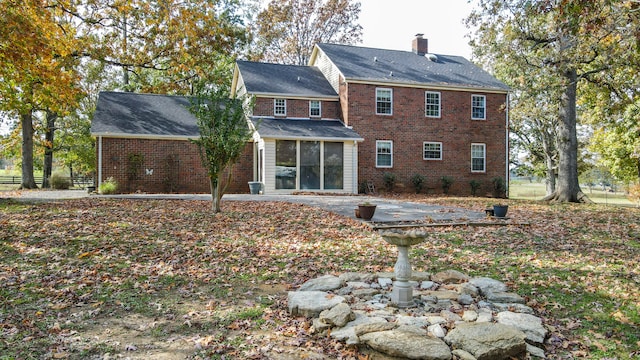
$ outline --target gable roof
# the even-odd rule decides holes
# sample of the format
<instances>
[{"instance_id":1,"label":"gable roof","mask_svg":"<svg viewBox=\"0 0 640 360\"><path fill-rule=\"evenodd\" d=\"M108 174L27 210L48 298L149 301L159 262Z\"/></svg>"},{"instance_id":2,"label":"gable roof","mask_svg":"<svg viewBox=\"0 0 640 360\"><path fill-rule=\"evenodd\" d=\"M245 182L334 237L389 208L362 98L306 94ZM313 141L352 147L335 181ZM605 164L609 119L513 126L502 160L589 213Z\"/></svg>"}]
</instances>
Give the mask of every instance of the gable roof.
<instances>
[{"instance_id":1,"label":"gable roof","mask_svg":"<svg viewBox=\"0 0 640 360\"><path fill-rule=\"evenodd\" d=\"M301 120L285 119L263 118L252 118L251 120L254 125L259 136L263 138L286 140L287 139L291 140L305 138L312 140L337 141L343 141L347 140L356 141L363 141L364 139L356 132L352 129L346 126L341 122L337 120Z\"/></svg>"},{"instance_id":2,"label":"gable roof","mask_svg":"<svg viewBox=\"0 0 640 360\"><path fill-rule=\"evenodd\" d=\"M271 95L312 98L323 98L338 99L338 95L323 74L317 67L309 66L288 65L245 61L236 61L237 69L247 92L256 95Z\"/></svg>"},{"instance_id":3,"label":"gable roof","mask_svg":"<svg viewBox=\"0 0 640 360\"><path fill-rule=\"evenodd\" d=\"M191 103L188 97L179 96L130 93L126 92L100 92L91 127L91 135L98 136L135 137L154 138L178 138L183 139L200 137L196 118L189 110Z\"/></svg>"},{"instance_id":4,"label":"gable roof","mask_svg":"<svg viewBox=\"0 0 640 360\"><path fill-rule=\"evenodd\" d=\"M463 57L457 56L434 54L429 54L422 56L409 51L390 50L334 44L317 44L310 62L313 65L317 56L317 51L322 51L338 69L347 81L357 81L375 83L382 83L447 87L456 88L486 90L505 92L509 91L509 87L491 75Z\"/></svg>"}]
</instances>

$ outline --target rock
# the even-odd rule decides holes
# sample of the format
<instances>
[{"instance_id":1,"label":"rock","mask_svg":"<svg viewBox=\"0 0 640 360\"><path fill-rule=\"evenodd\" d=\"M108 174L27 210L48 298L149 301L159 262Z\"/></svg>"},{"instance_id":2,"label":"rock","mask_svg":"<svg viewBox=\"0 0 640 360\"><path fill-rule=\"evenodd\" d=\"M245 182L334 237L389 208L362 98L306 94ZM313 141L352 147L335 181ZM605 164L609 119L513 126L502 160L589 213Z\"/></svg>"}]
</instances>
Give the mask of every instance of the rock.
<instances>
[{"instance_id":1,"label":"rock","mask_svg":"<svg viewBox=\"0 0 640 360\"><path fill-rule=\"evenodd\" d=\"M314 332L319 332L321 333L328 329L330 329L332 326L329 324L325 323L318 318L314 318L312 322L312 324Z\"/></svg>"},{"instance_id":2,"label":"rock","mask_svg":"<svg viewBox=\"0 0 640 360\"><path fill-rule=\"evenodd\" d=\"M443 338L447 335L443 327L439 324L435 324L427 327L427 329L428 333L435 337L439 338Z\"/></svg>"},{"instance_id":3,"label":"rock","mask_svg":"<svg viewBox=\"0 0 640 360\"><path fill-rule=\"evenodd\" d=\"M368 289L357 289L352 291L352 295L358 297L366 299L370 299L371 298L375 295L380 293L380 290L371 288L366 288Z\"/></svg>"},{"instance_id":4,"label":"rock","mask_svg":"<svg viewBox=\"0 0 640 360\"><path fill-rule=\"evenodd\" d=\"M448 310L444 310L440 312L440 316L441 316L449 322L453 322L462 321L462 319L459 315L452 312Z\"/></svg>"},{"instance_id":5,"label":"rock","mask_svg":"<svg viewBox=\"0 0 640 360\"><path fill-rule=\"evenodd\" d=\"M403 315L398 315L396 318L396 323L399 325L411 325L421 327L425 327L429 325L430 324L427 318L425 317L418 317Z\"/></svg>"},{"instance_id":6,"label":"rock","mask_svg":"<svg viewBox=\"0 0 640 360\"><path fill-rule=\"evenodd\" d=\"M524 313L533 315L534 314L534 310L528 306L527 306L523 304L515 304L495 303L493 304L497 311L510 311L520 313Z\"/></svg>"},{"instance_id":7,"label":"rock","mask_svg":"<svg viewBox=\"0 0 640 360\"><path fill-rule=\"evenodd\" d=\"M319 316L320 321L331 326L344 327L349 321L353 321L355 318L355 314L351 310L350 306L345 303L340 303L328 310L322 311Z\"/></svg>"},{"instance_id":8,"label":"rock","mask_svg":"<svg viewBox=\"0 0 640 360\"><path fill-rule=\"evenodd\" d=\"M378 284L380 284L380 286L384 288L384 287L391 286L393 282L394 281L390 278L378 278Z\"/></svg>"},{"instance_id":9,"label":"rock","mask_svg":"<svg viewBox=\"0 0 640 360\"><path fill-rule=\"evenodd\" d=\"M456 300L460 296L458 292L449 290L440 290L436 291L424 291L422 297L429 296L434 296L439 300L444 300L442 299L451 300Z\"/></svg>"},{"instance_id":10,"label":"rock","mask_svg":"<svg viewBox=\"0 0 640 360\"><path fill-rule=\"evenodd\" d=\"M527 351L531 356L543 359L546 359L546 356L544 350L542 349L529 344L527 344Z\"/></svg>"},{"instance_id":11,"label":"rock","mask_svg":"<svg viewBox=\"0 0 640 360\"><path fill-rule=\"evenodd\" d=\"M334 295L321 291L296 291L288 293L288 307L290 315L301 315L310 318L316 317L323 311L331 308L340 303L346 301L343 297Z\"/></svg>"},{"instance_id":12,"label":"rock","mask_svg":"<svg viewBox=\"0 0 640 360\"><path fill-rule=\"evenodd\" d=\"M448 270L441 272L437 273L431 276L431 280L442 284L453 283L460 283L469 281L471 279L467 275L460 272L456 270Z\"/></svg>"},{"instance_id":13,"label":"rock","mask_svg":"<svg viewBox=\"0 0 640 360\"><path fill-rule=\"evenodd\" d=\"M455 348L464 350L471 354L478 360L499 360L514 357L526 351L525 334L521 331L515 328L501 324L485 323L462 323L448 333L444 340Z\"/></svg>"},{"instance_id":14,"label":"rock","mask_svg":"<svg viewBox=\"0 0 640 360\"><path fill-rule=\"evenodd\" d=\"M543 343L547 333L547 330L543 327L541 319L532 315L505 311L497 314L496 319L498 323L514 327L525 333L527 340L537 343Z\"/></svg>"},{"instance_id":15,"label":"rock","mask_svg":"<svg viewBox=\"0 0 640 360\"><path fill-rule=\"evenodd\" d=\"M345 283L358 281L371 282L375 279L374 275L370 273L348 272L344 273L339 276L340 280Z\"/></svg>"},{"instance_id":16,"label":"rock","mask_svg":"<svg viewBox=\"0 0 640 360\"><path fill-rule=\"evenodd\" d=\"M376 317L370 317L364 314L356 312L355 314L356 316L355 320L348 323L343 327L334 329L331 333L331 337L338 340L345 341L349 345L359 344L358 336L356 336L355 330L356 326L364 324L377 323L388 323L384 318Z\"/></svg>"},{"instance_id":17,"label":"rock","mask_svg":"<svg viewBox=\"0 0 640 360\"><path fill-rule=\"evenodd\" d=\"M486 308L482 308L478 310L478 316L476 320L477 323L490 322L494 321L493 320L493 315L492 311Z\"/></svg>"},{"instance_id":18,"label":"rock","mask_svg":"<svg viewBox=\"0 0 640 360\"><path fill-rule=\"evenodd\" d=\"M427 319L430 324L443 324L447 322L447 321L444 317L438 316L427 316Z\"/></svg>"},{"instance_id":19,"label":"rock","mask_svg":"<svg viewBox=\"0 0 640 360\"><path fill-rule=\"evenodd\" d=\"M351 282L347 282L346 285L353 288L354 289L362 289L369 288L371 287L369 283L364 282L360 281L349 281Z\"/></svg>"},{"instance_id":20,"label":"rock","mask_svg":"<svg viewBox=\"0 0 640 360\"><path fill-rule=\"evenodd\" d=\"M467 310L465 311L464 312L462 318L463 321L468 322L473 322L477 320L478 318L478 313L475 311L471 310Z\"/></svg>"},{"instance_id":21,"label":"rock","mask_svg":"<svg viewBox=\"0 0 640 360\"><path fill-rule=\"evenodd\" d=\"M413 359L438 360L450 360L452 357L449 347L441 340L418 335L411 332L396 330L387 330L389 331L376 332L365 334L360 337L360 340L375 350L388 355L404 358Z\"/></svg>"},{"instance_id":22,"label":"rock","mask_svg":"<svg viewBox=\"0 0 640 360\"><path fill-rule=\"evenodd\" d=\"M395 279L395 273L393 272L378 272L376 275L376 276L378 279L383 278L387 278L392 280Z\"/></svg>"},{"instance_id":23,"label":"rock","mask_svg":"<svg viewBox=\"0 0 640 360\"><path fill-rule=\"evenodd\" d=\"M329 291L337 289L342 287L344 283L340 278L332 275L325 275L318 278L309 280L302 285L297 291Z\"/></svg>"},{"instance_id":24,"label":"rock","mask_svg":"<svg viewBox=\"0 0 640 360\"><path fill-rule=\"evenodd\" d=\"M478 288L480 292L480 294L485 295L490 292L505 292L508 290L507 286L503 283L497 280L489 278L483 277L477 277L479 278L474 278L469 281L470 284Z\"/></svg>"},{"instance_id":25,"label":"rock","mask_svg":"<svg viewBox=\"0 0 640 360\"><path fill-rule=\"evenodd\" d=\"M479 289L475 286L473 285L468 282L462 284L460 284L458 288L458 292L461 294L465 295L469 295L473 297L477 297L479 294Z\"/></svg>"},{"instance_id":26,"label":"rock","mask_svg":"<svg viewBox=\"0 0 640 360\"><path fill-rule=\"evenodd\" d=\"M427 290L432 288L435 284L433 281L422 281L420 285L420 289Z\"/></svg>"},{"instance_id":27,"label":"rock","mask_svg":"<svg viewBox=\"0 0 640 360\"><path fill-rule=\"evenodd\" d=\"M519 295L515 293L509 292L494 292L492 291L485 294L488 301L495 303L517 303L524 304L525 301L526 300Z\"/></svg>"},{"instance_id":28,"label":"rock","mask_svg":"<svg viewBox=\"0 0 640 360\"><path fill-rule=\"evenodd\" d=\"M414 325L401 325L396 328L396 330L401 331L410 332L419 335L423 336L427 336L429 332L425 329Z\"/></svg>"},{"instance_id":29,"label":"rock","mask_svg":"<svg viewBox=\"0 0 640 360\"><path fill-rule=\"evenodd\" d=\"M466 294L462 294L458 296L457 301L459 303L463 305L469 305L473 303L474 301L473 297L470 295Z\"/></svg>"},{"instance_id":30,"label":"rock","mask_svg":"<svg viewBox=\"0 0 640 360\"><path fill-rule=\"evenodd\" d=\"M410 280L419 282L432 280L431 279L431 274L427 272L413 271L412 270L412 274Z\"/></svg>"},{"instance_id":31,"label":"rock","mask_svg":"<svg viewBox=\"0 0 640 360\"><path fill-rule=\"evenodd\" d=\"M396 328L397 324L384 321L386 322L380 322L360 324L354 327L354 332L357 337L360 337L361 335L373 332L377 332L391 330Z\"/></svg>"},{"instance_id":32,"label":"rock","mask_svg":"<svg viewBox=\"0 0 640 360\"><path fill-rule=\"evenodd\" d=\"M465 351L460 349L457 349L452 351L452 354L456 356L459 360L477 360L473 355Z\"/></svg>"}]
</instances>

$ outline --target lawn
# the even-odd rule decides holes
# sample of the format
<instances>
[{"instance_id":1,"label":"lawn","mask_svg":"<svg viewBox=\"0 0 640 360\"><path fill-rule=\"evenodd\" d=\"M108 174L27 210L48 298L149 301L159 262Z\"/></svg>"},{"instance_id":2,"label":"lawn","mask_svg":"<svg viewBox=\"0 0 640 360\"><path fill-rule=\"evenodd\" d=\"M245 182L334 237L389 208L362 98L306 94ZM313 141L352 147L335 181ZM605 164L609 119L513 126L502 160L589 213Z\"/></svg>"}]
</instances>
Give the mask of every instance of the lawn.
<instances>
[{"instance_id":1,"label":"lawn","mask_svg":"<svg viewBox=\"0 0 640 360\"><path fill-rule=\"evenodd\" d=\"M211 215L209 202L169 200L84 199L32 204L0 199L0 359L97 359L105 356L138 359L283 359L322 356L327 359L365 359L364 352L311 332L309 320L288 317L285 292L316 276L351 271L392 271L396 251L362 223L299 204L223 201L223 214ZM522 200L508 200L510 217L523 225L432 229L432 241L411 248L413 269L432 272L453 268L474 276L489 276L506 282L539 313L550 333L545 345L548 358L633 359L640 355L640 210L635 208L614 208L601 205L550 205ZM477 198L411 198L417 200L483 210L489 200Z\"/></svg>"},{"instance_id":2,"label":"lawn","mask_svg":"<svg viewBox=\"0 0 640 360\"><path fill-rule=\"evenodd\" d=\"M583 186L582 190L593 202L608 205L616 205L631 206L638 205L632 203L621 188L616 193L598 186L594 187L589 187ZM515 199L538 200L542 199L546 194L545 184L539 182L517 181L511 181L509 185L510 186L509 193L510 198Z\"/></svg>"}]
</instances>

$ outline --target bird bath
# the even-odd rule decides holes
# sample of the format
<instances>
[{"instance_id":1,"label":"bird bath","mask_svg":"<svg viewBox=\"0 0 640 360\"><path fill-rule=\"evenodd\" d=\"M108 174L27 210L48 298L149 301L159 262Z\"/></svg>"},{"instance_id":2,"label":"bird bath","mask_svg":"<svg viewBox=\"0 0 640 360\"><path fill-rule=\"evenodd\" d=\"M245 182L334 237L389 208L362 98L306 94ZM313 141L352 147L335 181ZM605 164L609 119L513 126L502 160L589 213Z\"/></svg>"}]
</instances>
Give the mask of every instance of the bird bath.
<instances>
[{"instance_id":1,"label":"bird bath","mask_svg":"<svg viewBox=\"0 0 640 360\"><path fill-rule=\"evenodd\" d=\"M408 254L410 246L424 242L427 236L426 232L387 230L379 233L386 242L396 246L398 251L398 258L394 267L394 271L396 279L393 284L393 289L391 295L391 302L401 308L410 307L414 305L413 298L413 289L409 282L412 272Z\"/></svg>"}]
</instances>

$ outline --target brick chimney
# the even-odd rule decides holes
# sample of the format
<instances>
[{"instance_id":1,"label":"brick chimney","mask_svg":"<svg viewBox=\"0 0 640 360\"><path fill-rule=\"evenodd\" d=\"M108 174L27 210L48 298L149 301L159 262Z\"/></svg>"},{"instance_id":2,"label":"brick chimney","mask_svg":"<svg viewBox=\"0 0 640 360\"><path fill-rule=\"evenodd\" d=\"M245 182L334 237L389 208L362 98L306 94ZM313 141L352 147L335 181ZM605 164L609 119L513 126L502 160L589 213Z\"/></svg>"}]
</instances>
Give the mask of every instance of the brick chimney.
<instances>
[{"instance_id":1,"label":"brick chimney","mask_svg":"<svg viewBox=\"0 0 640 360\"><path fill-rule=\"evenodd\" d=\"M412 51L416 54L422 56L428 53L428 39L423 38L423 34L419 33L415 35L415 37L412 42Z\"/></svg>"}]
</instances>

